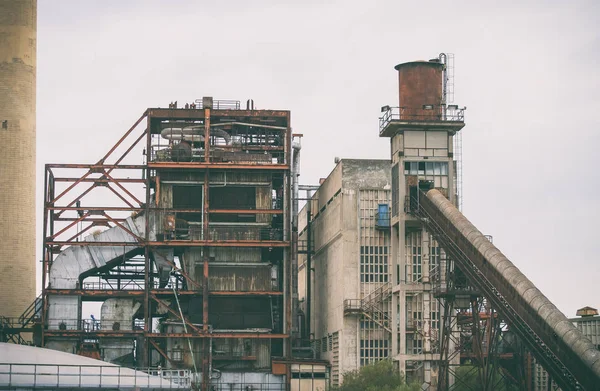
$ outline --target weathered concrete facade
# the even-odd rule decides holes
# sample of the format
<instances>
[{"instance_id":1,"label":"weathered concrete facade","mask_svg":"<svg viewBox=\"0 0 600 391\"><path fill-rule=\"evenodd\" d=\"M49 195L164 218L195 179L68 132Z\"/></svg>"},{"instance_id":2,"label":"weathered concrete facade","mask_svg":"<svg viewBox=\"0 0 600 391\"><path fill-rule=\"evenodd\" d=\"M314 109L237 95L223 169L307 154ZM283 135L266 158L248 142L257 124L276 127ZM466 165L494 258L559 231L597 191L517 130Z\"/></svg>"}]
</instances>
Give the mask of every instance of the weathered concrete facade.
<instances>
[{"instance_id":1,"label":"weathered concrete facade","mask_svg":"<svg viewBox=\"0 0 600 391\"><path fill-rule=\"evenodd\" d=\"M0 156L0 242L0 314L9 317L17 317L31 304L35 296L35 163L36 140L35 131L36 71L36 48L37 0L32 0L0 1L0 136L2 140L2 152Z\"/></svg>"},{"instance_id":2,"label":"weathered concrete facade","mask_svg":"<svg viewBox=\"0 0 600 391\"><path fill-rule=\"evenodd\" d=\"M367 363L390 356L391 348L391 333L383 328L387 321L375 314L388 313L389 300L375 298L373 293L388 285L391 277L389 265L389 227L377 227L377 215L380 205L387 210L390 202L390 166L388 160L366 160L342 159L312 197L310 227L314 241L312 259L311 319L310 324L311 339L317 356L330 362L332 385L340 384L344 372L354 370ZM299 255L299 297L306 307L306 255ZM299 213L300 242L307 239L307 204ZM360 303L372 303L375 308L361 308Z\"/></svg>"}]
</instances>

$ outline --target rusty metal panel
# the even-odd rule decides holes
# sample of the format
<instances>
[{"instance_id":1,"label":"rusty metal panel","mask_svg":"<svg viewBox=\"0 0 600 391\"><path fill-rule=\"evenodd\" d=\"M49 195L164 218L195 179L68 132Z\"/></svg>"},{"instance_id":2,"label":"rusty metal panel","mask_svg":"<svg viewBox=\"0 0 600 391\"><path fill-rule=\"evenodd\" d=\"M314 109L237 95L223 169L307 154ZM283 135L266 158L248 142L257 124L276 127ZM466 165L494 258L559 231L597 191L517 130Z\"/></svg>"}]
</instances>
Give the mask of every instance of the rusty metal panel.
<instances>
[{"instance_id":1,"label":"rusty metal panel","mask_svg":"<svg viewBox=\"0 0 600 391\"><path fill-rule=\"evenodd\" d=\"M261 248L249 248L221 247L211 249L211 259L217 262L247 263L256 263L261 262Z\"/></svg>"},{"instance_id":2,"label":"rusty metal panel","mask_svg":"<svg viewBox=\"0 0 600 391\"><path fill-rule=\"evenodd\" d=\"M439 113L438 108L440 107L442 99L442 74L444 65L439 62L416 61L400 64L394 68L398 71L399 79L399 106L409 109L400 113L400 118L410 120L416 118L423 119L432 118ZM427 105L432 106L436 109L424 109Z\"/></svg>"},{"instance_id":3,"label":"rusty metal panel","mask_svg":"<svg viewBox=\"0 0 600 391\"><path fill-rule=\"evenodd\" d=\"M272 291L271 272L270 264L265 266L245 267L210 267L209 290L214 291L240 291L244 292L261 291ZM196 266L196 275L199 283L203 284L202 277L202 266Z\"/></svg>"},{"instance_id":4,"label":"rusty metal panel","mask_svg":"<svg viewBox=\"0 0 600 391\"><path fill-rule=\"evenodd\" d=\"M256 187L256 209L260 210L261 209L272 209L272 191L271 187ZM256 217L256 222L265 223L270 223L272 219L272 216L267 214L257 214Z\"/></svg>"},{"instance_id":5,"label":"rusty metal panel","mask_svg":"<svg viewBox=\"0 0 600 391\"><path fill-rule=\"evenodd\" d=\"M266 369L271 367L271 340L254 340L256 348L256 362L255 369Z\"/></svg>"}]
</instances>

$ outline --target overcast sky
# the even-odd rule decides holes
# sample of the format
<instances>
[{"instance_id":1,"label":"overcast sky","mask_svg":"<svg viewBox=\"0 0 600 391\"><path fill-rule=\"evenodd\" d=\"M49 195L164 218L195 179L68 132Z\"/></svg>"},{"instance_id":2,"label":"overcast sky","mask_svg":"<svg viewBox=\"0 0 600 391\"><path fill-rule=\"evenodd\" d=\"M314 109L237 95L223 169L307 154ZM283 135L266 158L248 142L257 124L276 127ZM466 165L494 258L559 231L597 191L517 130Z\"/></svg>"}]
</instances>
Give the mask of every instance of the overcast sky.
<instances>
[{"instance_id":1,"label":"overcast sky","mask_svg":"<svg viewBox=\"0 0 600 391\"><path fill-rule=\"evenodd\" d=\"M463 134L464 174L464 213L482 232L492 235L496 244L568 317L585 304L600 308L598 254L600 217L599 137L600 79L597 68L600 58L600 1L583 1L269 1L39 0L37 122L38 201L42 199L42 166L49 162L96 162L137 119L147 107L166 107L170 101L188 102L206 95L219 99L254 100L259 109L291 109L293 132L303 133L302 183L316 183L334 167L334 157L389 159L389 139L378 138L378 118L381 105L397 105L397 75L393 67L402 62L436 57L441 52L455 53L455 103L468 106ZM41 237L41 212L37 222Z\"/></svg>"}]
</instances>

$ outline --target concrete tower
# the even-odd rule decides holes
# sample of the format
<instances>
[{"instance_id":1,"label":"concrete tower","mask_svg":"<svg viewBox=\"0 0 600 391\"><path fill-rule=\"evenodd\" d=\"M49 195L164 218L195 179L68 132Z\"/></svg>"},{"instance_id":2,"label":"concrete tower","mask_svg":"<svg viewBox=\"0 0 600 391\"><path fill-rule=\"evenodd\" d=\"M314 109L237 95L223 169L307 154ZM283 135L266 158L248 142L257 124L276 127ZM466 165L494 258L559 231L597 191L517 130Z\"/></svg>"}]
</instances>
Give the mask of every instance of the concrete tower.
<instances>
[{"instance_id":1,"label":"concrete tower","mask_svg":"<svg viewBox=\"0 0 600 391\"><path fill-rule=\"evenodd\" d=\"M446 258L443 251L436 241L416 218L406 212L405 206L410 187L416 185L421 181L428 181L451 201L457 203L456 166L452 139L464 125L463 110L454 105L446 105L446 67L442 60L435 60L404 63L396 66L399 76L399 107L392 108L388 107L380 121L380 136L390 138L392 157L392 198L391 235L393 284L392 307L393 330L392 347L392 357L399 362L400 371L405 372L408 380L427 384L437 390L438 364L440 353L440 323L443 308L438 300L436 293L445 283Z\"/></svg>"},{"instance_id":2,"label":"concrete tower","mask_svg":"<svg viewBox=\"0 0 600 391\"><path fill-rule=\"evenodd\" d=\"M2 144L0 151L0 314L4 316L19 316L22 312L35 298L36 265L35 258L35 214L36 102L36 46L37 0L0 0L0 137Z\"/></svg>"}]
</instances>

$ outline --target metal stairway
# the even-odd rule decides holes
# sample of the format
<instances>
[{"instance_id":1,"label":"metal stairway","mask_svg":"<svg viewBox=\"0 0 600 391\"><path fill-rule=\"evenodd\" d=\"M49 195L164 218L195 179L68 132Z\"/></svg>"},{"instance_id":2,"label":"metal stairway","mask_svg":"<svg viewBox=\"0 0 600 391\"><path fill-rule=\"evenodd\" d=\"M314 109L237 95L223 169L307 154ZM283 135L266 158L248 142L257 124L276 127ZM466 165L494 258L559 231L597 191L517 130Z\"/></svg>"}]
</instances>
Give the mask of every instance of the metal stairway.
<instances>
[{"instance_id":1,"label":"metal stairway","mask_svg":"<svg viewBox=\"0 0 600 391\"><path fill-rule=\"evenodd\" d=\"M0 342L9 342L17 344L29 345L33 345L33 341L23 338L22 333L34 333L36 324L38 324L41 319L42 301L41 294L25 310L18 318L11 318L0 316Z\"/></svg>"},{"instance_id":2,"label":"metal stairway","mask_svg":"<svg viewBox=\"0 0 600 391\"><path fill-rule=\"evenodd\" d=\"M392 284L389 282L382 285L362 299L348 299L344 301L344 311L345 315L354 314L359 314L364 316L374 322L387 331L391 333L391 320L389 314L383 310L382 305L391 296L392 290Z\"/></svg>"}]
</instances>

